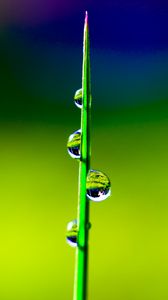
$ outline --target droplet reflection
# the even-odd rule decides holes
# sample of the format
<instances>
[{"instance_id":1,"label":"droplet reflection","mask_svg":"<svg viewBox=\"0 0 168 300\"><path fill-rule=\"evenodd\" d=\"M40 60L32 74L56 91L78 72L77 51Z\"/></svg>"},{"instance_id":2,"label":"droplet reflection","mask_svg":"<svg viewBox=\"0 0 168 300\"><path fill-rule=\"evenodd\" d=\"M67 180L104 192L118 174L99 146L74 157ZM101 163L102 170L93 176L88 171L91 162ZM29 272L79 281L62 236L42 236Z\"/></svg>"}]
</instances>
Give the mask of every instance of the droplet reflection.
<instances>
[{"instance_id":1,"label":"droplet reflection","mask_svg":"<svg viewBox=\"0 0 168 300\"><path fill-rule=\"evenodd\" d=\"M86 185L87 191L87 196L90 200L99 202L104 200L109 197L111 193L111 189L110 188L111 186L109 178L103 173L99 171L94 170L90 170L87 177L87 181Z\"/></svg>"},{"instance_id":2,"label":"droplet reflection","mask_svg":"<svg viewBox=\"0 0 168 300\"><path fill-rule=\"evenodd\" d=\"M68 152L72 158L79 159L80 157L80 152L81 136L81 129L79 129L69 136L68 142L67 145Z\"/></svg>"},{"instance_id":3,"label":"droplet reflection","mask_svg":"<svg viewBox=\"0 0 168 300\"><path fill-rule=\"evenodd\" d=\"M74 221L69 222L67 226L67 230L66 237L67 242L70 246L75 247L77 246L77 232L78 234L77 220L72 220Z\"/></svg>"},{"instance_id":4,"label":"droplet reflection","mask_svg":"<svg viewBox=\"0 0 168 300\"><path fill-rule=\"evenodd\" d=\"M74 101L77 107L82 108L82 88L78 90L75 92L74 98Z\"/></svg>"}]
</instances>

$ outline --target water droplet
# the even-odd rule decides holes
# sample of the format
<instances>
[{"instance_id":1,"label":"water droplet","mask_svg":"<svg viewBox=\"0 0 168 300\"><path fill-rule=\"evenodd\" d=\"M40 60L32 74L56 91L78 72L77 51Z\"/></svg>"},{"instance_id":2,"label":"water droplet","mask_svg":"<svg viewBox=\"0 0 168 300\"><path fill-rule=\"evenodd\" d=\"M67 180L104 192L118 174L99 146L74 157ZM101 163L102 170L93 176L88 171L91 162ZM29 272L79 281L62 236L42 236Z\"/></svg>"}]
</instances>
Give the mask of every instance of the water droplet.
<instances>
[{"instance_id":1,"label":"water droplet","mask_svg":"<svg viewBox=\"0 0 168 300\"><path fill-rule=\"evenodd\" d=\"M82 108L82 88L80 89L75 92L74 99L75 103L77 107Z\"/></svg>"},{"instance_id":2,"label":"water droplet","mask_svg":"<svg viewBox=\"0 0 168 300\"><path fill-rule=\"evenodd\" d=\"M94 170L90 170L87 177L86 187L87 189L87 196L90 200L99 202L104 200L108 197L110 196L111 192L110 186L110 181L108 177L103 173L99 171Z\"/></svg>"},{"instance_id":3,"label":"water droplet","mask_svg":"<svg viewBox=\"0 0 168 300\"><path fill-rule=\"evenodd\" d=\"M79 159L80 157L80 152L81 136L81 129L79 129L69 136L68 142L67 144L68 152L72 158L74 158Z\"/></svg>"},{"instance_id":4,"label":"water droplet","mask_svg":"<svg viewBox=\"0 0 168 300\"><path fill-rule=\"evenodd\" d=\"M69 222L67 226L67 230L66 237L67 242L70 246L75 247L77 246L77 232L78 234L77 220L72 220L74 221Z\"/></svg>"}]
</instances>

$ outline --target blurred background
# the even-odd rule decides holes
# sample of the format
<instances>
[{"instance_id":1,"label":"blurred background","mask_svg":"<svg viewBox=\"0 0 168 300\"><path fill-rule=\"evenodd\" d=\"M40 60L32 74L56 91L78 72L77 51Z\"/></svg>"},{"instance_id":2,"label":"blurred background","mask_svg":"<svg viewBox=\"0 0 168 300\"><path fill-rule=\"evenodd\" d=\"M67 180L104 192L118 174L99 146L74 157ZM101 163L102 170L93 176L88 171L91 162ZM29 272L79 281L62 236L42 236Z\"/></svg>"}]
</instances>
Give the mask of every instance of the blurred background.
<instances>
[{"instance_id":1,"label":"blurred background","mask_svg":"<svg viewBox=\"0 0 168 300\"><path fill-rule=\"evenodd\" d=\"M67 245L65 238L67 222L76 218L78 174L78 162L68 156L66 146L68 136L80 127L80 111L73 103L74 92L81 87L82 49L84 14L88 9L90 27L92 91L93 96L92 115L92 168L104 171L112 180L112 196L107 200L100 203L91 203L91 215L89 279L89 299L126 300L168 300L168 217L168 185L167 181L168 155L168 38L167 34L168 22L168 5L166 1L158 0L105 0L101 1L53 0L1 0L0 5L0 300L38 300L72 299L75 253L74 249Z\"/></svg>"}]
</instances>

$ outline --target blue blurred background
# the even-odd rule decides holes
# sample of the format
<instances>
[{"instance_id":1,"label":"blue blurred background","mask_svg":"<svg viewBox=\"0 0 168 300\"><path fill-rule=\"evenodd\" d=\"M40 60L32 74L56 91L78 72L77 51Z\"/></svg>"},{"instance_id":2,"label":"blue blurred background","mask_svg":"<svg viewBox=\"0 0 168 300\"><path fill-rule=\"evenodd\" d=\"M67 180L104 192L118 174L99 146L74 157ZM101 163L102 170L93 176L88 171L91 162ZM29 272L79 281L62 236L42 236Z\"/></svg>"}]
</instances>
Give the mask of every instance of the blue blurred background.
<instances>
[{"instance_id":1,"label":"blue blurred background","mask_svg":"<svg viewBox=\"0 0 168 300\"><path fill-rule=\"evenodd\" d=\"M93 100L92 111L92 167L108 174L112 183L112 196L107 201L91 204L91 219L89 277L89 299L142 300L159 300L168 298L168 261L167 257L168 245L168 223L167 219L168 207L168 187L167 180L168 160L167 156L168 148L167 132L168 128L168 34L168 2L156 0L103 1L29 0L1 0L0 7L0 181L0 300L35 300L72 299L75 252L65 243L66 223L76 217L78 172L78 162L72 160L67 154L66 143L69 135L80 127L80 111L73 104L74 91L81 87L82 49L84 14L87 9L89 16L91 47L91 67Z\"/></svg>"}]
</instances>

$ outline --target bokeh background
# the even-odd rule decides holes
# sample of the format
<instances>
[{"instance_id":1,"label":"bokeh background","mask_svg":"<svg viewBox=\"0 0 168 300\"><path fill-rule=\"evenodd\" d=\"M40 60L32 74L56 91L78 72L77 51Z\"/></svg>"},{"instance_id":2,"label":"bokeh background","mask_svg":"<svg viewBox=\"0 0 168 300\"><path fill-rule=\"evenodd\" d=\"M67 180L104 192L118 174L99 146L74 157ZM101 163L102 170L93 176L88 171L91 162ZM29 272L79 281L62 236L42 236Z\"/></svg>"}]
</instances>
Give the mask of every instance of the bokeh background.
<instances>
[{"instance_id":1,"label":"bokeh background","mask_svg":"<svg viewBox=\"0 0 168 300\"><path fill-rule=\"evenodd\" d=\"M105 300L168 300L168 217L168 88L168 5L166 1L158 0L71 1L61 0L1 0L0 5L0 300L38 300L72 299L75 251L65 243L66 223L76 217L78 172L78 163L67 155L66 144L69 135L80 127L80 110L73 105L73 98L75 90L81 87L82 48L84 13L87 8L89 13L91 49L92 89L93 98L92 123L92 168L101 170L110 176L112 184L112 197L101 203L91 203L90 261L89 268L89 299Z\"/></svg>"}]
</instances>

